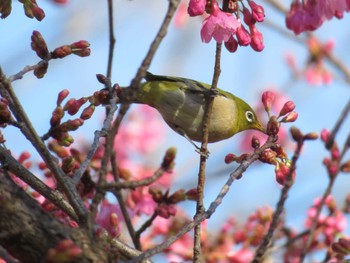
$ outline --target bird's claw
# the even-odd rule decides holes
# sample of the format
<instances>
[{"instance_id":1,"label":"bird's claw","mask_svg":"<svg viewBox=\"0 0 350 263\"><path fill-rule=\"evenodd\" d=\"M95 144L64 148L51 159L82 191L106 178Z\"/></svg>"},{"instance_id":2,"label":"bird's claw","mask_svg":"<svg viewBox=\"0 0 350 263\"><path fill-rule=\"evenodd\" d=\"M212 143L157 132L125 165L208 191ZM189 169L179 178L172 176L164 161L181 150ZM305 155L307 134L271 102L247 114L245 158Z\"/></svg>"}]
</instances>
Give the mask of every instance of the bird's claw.
<instances>
[{"instance_id":1,"label":"bird's claw","mask_svg":"<svg viewBox=\"0 0 350 263\"><path fill-rule=\"evenodd\" d=\"M209 156L210 152L207 150L203 151L200 147L197 146L195 151L202 156L207 159L209 158Z\"/></svg>"}]
</instances>

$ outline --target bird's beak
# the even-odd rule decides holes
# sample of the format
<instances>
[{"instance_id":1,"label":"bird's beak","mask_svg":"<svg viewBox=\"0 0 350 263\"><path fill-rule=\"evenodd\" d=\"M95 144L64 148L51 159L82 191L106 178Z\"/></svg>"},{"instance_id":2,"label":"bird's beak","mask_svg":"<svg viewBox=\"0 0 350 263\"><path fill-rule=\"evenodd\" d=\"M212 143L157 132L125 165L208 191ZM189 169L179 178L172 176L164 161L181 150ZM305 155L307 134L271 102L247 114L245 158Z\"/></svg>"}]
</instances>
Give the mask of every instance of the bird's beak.
<instances>
[{"instance_id":1,"label":"bird's beak","mask_svg":"<svg viewBox=\"0 0 350 263\"><path fill-rule=\"evenodd\" d=\"M256 123L258 124L255 126L255 130L257 130L263 132L265 134L266 134L266 130L260 123Z\"/></svg>"}]
</instances>

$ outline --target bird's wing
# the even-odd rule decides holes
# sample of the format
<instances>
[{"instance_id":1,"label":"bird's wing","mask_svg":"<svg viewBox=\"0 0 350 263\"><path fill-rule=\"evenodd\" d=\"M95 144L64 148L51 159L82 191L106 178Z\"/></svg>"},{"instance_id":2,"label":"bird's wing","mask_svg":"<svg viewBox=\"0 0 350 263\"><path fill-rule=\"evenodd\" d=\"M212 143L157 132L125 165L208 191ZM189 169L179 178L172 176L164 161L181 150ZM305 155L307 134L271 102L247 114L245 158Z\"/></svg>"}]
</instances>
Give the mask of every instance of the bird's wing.
<instances>
[{"instance_id":1,"label":"bird's wing","mask_svg":"<svg viewBox=\"0 0 350 263\"><path fill-rule=\"evenodd\" d=\"M149 82L155 81L159 81L176 82L185 84L182 86L186 87L186 91L192 93L207 93L210 89L211 85L206 84L201 82L190 79L177 77L168 76L156 75L150 73L150 72L146 72L145 80Z\"/></svg>"}]
</instances>

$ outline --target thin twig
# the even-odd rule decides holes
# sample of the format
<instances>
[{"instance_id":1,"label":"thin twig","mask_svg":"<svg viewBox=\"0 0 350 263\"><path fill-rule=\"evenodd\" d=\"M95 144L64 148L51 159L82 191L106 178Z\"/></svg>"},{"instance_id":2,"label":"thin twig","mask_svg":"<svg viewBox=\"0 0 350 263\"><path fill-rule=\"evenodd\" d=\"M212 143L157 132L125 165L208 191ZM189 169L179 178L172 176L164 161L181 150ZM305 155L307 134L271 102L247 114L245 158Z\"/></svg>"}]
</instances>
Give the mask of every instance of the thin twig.
<instances>
[{"instance_id":1,"label":"thin twig","mask_svg":"<svg viewBox=\"0 0 350 263\"><path fill-rule=\"evenodd\" d=\"M109 51L107 67L107 75L106 73L107 78L111 78L113 61L114 52L115 44L116 40L114 34L114 26L113 7L113 0L108 0L108 15L109 35Z\"/></svg>"},{"instance_id":2,"label":"thin twig","mask_svg":"<svg viewBox=\"0 0 350 263\"><path fill-rule=\"evenodd\" d=\"M8 100L11 111L20 125L20 129L23 134L32 144L37 151L45 162L51 171L54 175L59 185L63 190L67 197L70 203L73 207L79 219L79 223L83 225L87 224L87 211L79 194L75 186L71 180L61 169L56 161L50 153L48 149L37 133L13 90L11 83L5 76L0 68L0 95Z\"/></svg>"},{"instance_id":3,"label":"thin twig","mask_svg":"<svg viewBox=\"0 0 350 263\"><path fill-rule=\"evenodd\" d=\"M106 190L112 190L128 188L130 189L134 189L138 187L150 185L151 184L157 180L167 171L163 170L165 169L161 167L155 171L153 175L144 179L136 181L123 181L125 182L117 181L109 183L107 183L102 187Z\"/></svg>"},{"instance_id":4,"label":"thin twig","mask_svg":"<svg viewBox=\"0 0 350 263\"><path fill-rule=\"evenodd\" d=\"M131 219L122 194L121 188L120 188L112 191L112 192L115 196L116 197L125 222L127 228L130 236L136 249L141 250L142 246L138 235L137 235ZM113 150L111 157L112 173L114 177L115 182L118 183L120 182L120 178L119 173L116 162L116 155L114 151Z\"/></svg>"},{"instance_id":5,"label":"thin twig","mask_svg":"<svg viewBox=\"0 0 350 263\"><path fill-rule=\"evenodd\" d=\"M90 163L96 151L100 145L100 140L109 130L110 129L114 114L116 112L117 108L116 102L116 98L113 98L110 103L109 110L107 115L103 123L103 126L101 131L95 131L93 142L85 159L82 163L80 167L74 174L73 181L76 186L79 183L80 179L86 170Z\"/></svg>"},{"instance_id":6,"label":"thin twig","mask_svg":"<svg viewBox=\"0 0 350 263\"><path fill-rule=\"evenodd\" d=\"M148 259L152 256L161 252L169 247L180 238L196 226L205 220L211 217L212 215L220 205L223 199L227 193L230 187L236 178L241 177L242 175L252 163L256 161L264 150L271 147L275 143L276 139L272 137L270 137L267 142L258 149L241 164L231 173L229 178L220 191L215 199L210 205L207 211L194 217L194 220L184 225L175 235L170 237L160 244L151 249L144 252L139 256L127 262L130 263L135 263L140 262L140 260Z\"/></svg>"},{"instance_id":7,"label":"thin twig","mask_svg":"<svg viewBox=\"0 0 350 263\"><path fill-rule=\"evenodd\" d=\"M326 148L329 149L331 148L334 142L336 135L338 132L341 126L344 122L344 121L348 114L350 110L350 99L345 106L338 119L332 131L326 144Z\"/></svg>"},{"instance_id":8,"label":"thin twig","mask_svg":"<svg viewBox=\"0 0 350 263\"><path fill-rule=\"evenodd\" d=\"M262 262L263 257L265 254L275 230L278 228L279 221L284 209L284 205L288 197L288 193L293 184L292 174L295 172L296 167L296 163L299 158L304 142L302 138L301 140L297 142L297 147L293 156L289 172L286 177L286 181L281 192L279 200L275 211L272 218L272 221L269 227L268 231L259 247L256 252L252 263L258 263Z\"/></svg>"},{"instance_id":9,"label":"thin twig","mask_svg":"<svg viewBox=\"0 0 350 263\"><path fill-rule=\"evenodd\" d=\"M215 98L215 94L214 90L216 89L220 73L221 72L220 67L221 51L222 43L217 43L216 48L214 71L213 79L211 88L211 92L206 105L205 112L203 119L203 135L202 139L200 160L199 169L197 188L197 194L198 196L196 208L196 215L202 214L205 210L203 201L204 197L205 175L207 155L208 150L207 149L209 133L210 120L213 104ZM194 227L194 237L193 258L193 262L202 262L201 239L201 225L199 224Z\"/></svg>"},{"instance_id":10,"label":"thin twig","mask_svg":"<svg viewBox=\"0 0 350 263\"><path fill-rule=\"evenodd\" d=\"M147 228L151 226L153 222L156 218L158 215L155 211L150 218L144 222L141 226L135 233L139 238L140 236Z\"/></svg>"},{"instance_id":11,"label":"thin twig","mask_svg":"<svg viewBox=\"0 0 350 263\"><path fill-rule=\"evenodd\" d=\"M74 220L78 220L77 216L70 204L65 200L63 195L59 192L54 190L49 187L28 170L19 163L16 159L12 157L9 151L1 146L0 147L0 161L2 165L2 169L8 170L9 171L22 180L39 193L66 213Z\"/></svg>"},{"instance_id":12,"label":"thin twig","mask_svg":"<svg viewBox=\"0 0 350 263\"><path fill-rule=\"evenodd\" d=\"M13 75L8 77L8 81L13 82L17 80L22 79L25 74L31 71L37 70L36 69L41 67L43 63L47 63L47 61L46 60L42 60L37 63L38 64L25 66L22 70L17 73Z\"/></svg>"}]
</instances>

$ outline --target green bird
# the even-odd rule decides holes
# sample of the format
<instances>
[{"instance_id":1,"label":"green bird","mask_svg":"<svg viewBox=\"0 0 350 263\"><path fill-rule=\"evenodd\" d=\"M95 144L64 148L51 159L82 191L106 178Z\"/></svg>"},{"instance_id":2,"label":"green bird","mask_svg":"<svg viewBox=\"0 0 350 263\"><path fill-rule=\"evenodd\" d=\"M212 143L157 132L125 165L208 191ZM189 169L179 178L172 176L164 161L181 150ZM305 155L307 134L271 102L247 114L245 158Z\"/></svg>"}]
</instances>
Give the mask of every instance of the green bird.
<instances>
[{"instance_id":1,"label":"green bird","mask_svg":"<svg viewBox=\"0 0 350 263\"><path fill-rule=\"evenodd\" d=\"M146 104L158 110L167 124L175 131L186 138L192 143L192 141L202 141L203 129L203 118L206 105L206 101L214 91L211 90L211 85L189 79L177 77L154 75L148 72L145 77L145 82L141 84L136 97L135 103ZM255 112L246 102L230 93L220 89L216 89L209 125L208 143L217 142L229 138L242 131L250 129L258 130L264 132L264 129L258 120ZM120 97L123 102L123 91Z\"/></svg>"}]
</instances>

